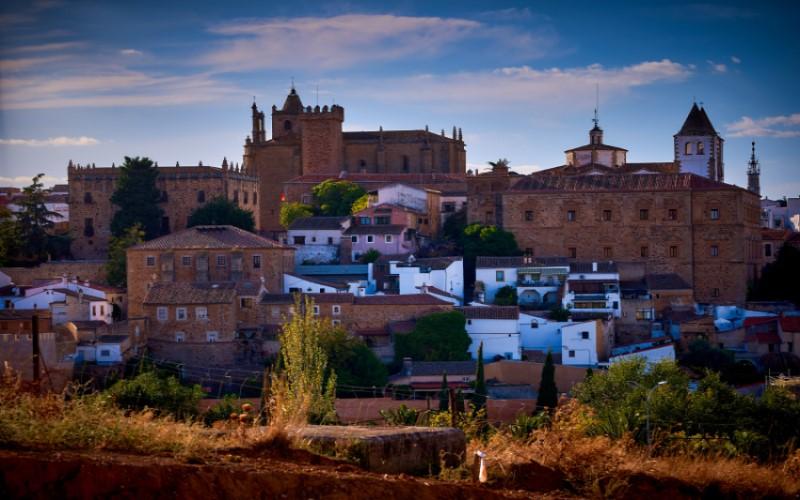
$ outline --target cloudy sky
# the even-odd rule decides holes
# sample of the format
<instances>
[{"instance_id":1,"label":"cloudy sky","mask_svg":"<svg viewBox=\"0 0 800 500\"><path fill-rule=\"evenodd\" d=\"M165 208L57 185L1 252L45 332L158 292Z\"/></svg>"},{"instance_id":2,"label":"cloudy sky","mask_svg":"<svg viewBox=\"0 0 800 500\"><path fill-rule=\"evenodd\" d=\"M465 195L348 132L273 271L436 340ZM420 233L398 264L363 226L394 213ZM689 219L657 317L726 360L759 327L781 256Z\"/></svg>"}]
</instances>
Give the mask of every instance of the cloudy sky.
<instances>
[{"instance_id":1,"label":"cloudy sky","mask_svg":"<svg viewBox=\"0 0 800 500\"><path fill-rule=\"evenodd\" d=\"M235 2L82 2L5 0L0 8L0 185L25 185L34 173L45 172L50 183L64 181L68 160L106 166L127 156L148 156L164 165L241 161L243 139L249 132L249 107L254 96L263 109L282 102L293 78L305 104L343 104L346 130L430 128L436 130L463 127L470 167L483 168L487 161L505 157L521 172L563 164L563 150L586 143L599 84L601 124L607 143L630 149L629 161L671 161L673 134L679 129L694 100L703 104L725 143L726 181L744 186L751 139L756 141L762 168L762 190L771 197L800 195L800 102L798 98L800 5L796 2L546 2L480 1L428 2Z\"/></svg>"}]
</instances>

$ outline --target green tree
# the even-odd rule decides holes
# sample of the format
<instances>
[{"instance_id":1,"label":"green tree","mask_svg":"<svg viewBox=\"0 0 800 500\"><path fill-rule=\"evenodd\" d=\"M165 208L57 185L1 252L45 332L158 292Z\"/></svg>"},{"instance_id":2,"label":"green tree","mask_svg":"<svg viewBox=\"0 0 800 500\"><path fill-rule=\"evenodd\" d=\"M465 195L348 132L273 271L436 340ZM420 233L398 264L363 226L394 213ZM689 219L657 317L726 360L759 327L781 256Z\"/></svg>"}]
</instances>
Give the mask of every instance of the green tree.
<instances>
[{"instance_id":1,"label":"green tree","mask_svg":"<svg viewBox=\"0 0 800 500\"><path fill-rule=\"evenodd\" d=\"M369 195L370 194L366 193L354 201L351 207L351 213L354 214L369 207Z\"/></svg>"},{"instance_id":2,"label":"green tree","mask_svg":"<svg viewBox=\"0 0 800 500\"><path fill-rule=\"evenodd\" d=\"M553 360L552 353L548 350L544 365L542 369L541 378L537 400L537 409L550 408L555 408L558 403L558 393L555 380L555 366Z\"/></svg>"},{"instance_id":3,"label":"green tree","mask_svg":"<svg viewBox=\"0 0 800 500\"><path fill-rule=\"evenodd\" d=\"M18 234L18 228L11 212L6 206L0 206L0 266L8 265L12 259L18 252L20 238Z\"/></svg>"},{"instance_id":4,"label":"green tree","mask_svg":"<svg viewBox=\"0 0 800 500\"><path fill-rule=\"evenodd\" d=\"M462 253L464 246L464 231L467 225L467 219L466 208L461 208L449 216L444 222L442 230L442 234L445 239L455 244L458 253Z\"/></svg>"},{"instance_id":5,"label":"green tree","mask_svg":"<svg viewBox=\"0 0 800 500\"><path fill-rule=\"evenodd\" d=\"M485 380L483 353L483 342L481 342L478 348L477 355L477 360L476 377L473 401L476 411L477 411L486 406L486 401L488 393Z\"/></svg>"},{"instance_id":6,"label":"green tree","mask_svg":"<svg viewBox=\"0 0 800 500\"><path fill-rule=\"evenodd\" d=\"M344 180L335 180L329 179L313 187L312 192L314 196L316 205L319 211L320 215L331 216L338 216L351 215L353 204L367 192L358 185L352 182Z\"/></svg>"},{"instance_id":7,"label":"green tree","mask_svg":"<svg viewBox=\"0 0 800 500\"><path fill-rule=\"evenodd\" d=\"M559 322L567 322L570 315L570 311L562 307L561 304L558 304L551 308L549 316L551 320Z\"/></svg>"},{"instance_id":8,"label":"green tree","mask_svg":"<svg viewBox=\"0 0 800 500\"><path fill-rule=\"evenodd\" d=\"M478 224L470 224L464 230L464 247L465 257L490 256L513 256L521 254L513 233L504 230L492 225L486 226Z\"/></svg>"},{"instance_id":9,"label":"green tree","mask_svg":"<svg viewBox=\"0 0 800 500\"><path fill-rule=\"evenodd\" d=\"M752 284L749 295L749 300L759 300L768 301L787 300L792 302L800 308L800 286L796 285L800 282L800 249L785 243L778 252L775 261L764 267L759 280Z\"/></svg>"},{"instance_id":10,"label":"green tree","mask_svg":"<svg viewBox=\"0 0 800 500\"><path fill-rule=\"evenodd\" d=\"M115 404L122 408L137 410L149 408L169 413L180 419L196 415L198 411L198 404L203 395L202 391L199 385L188 387L181 385L177 378L172 376L161 377L154 371L147 371L132 379L121 380L113 385L108 392Z\"/></svg>"},{"instance_id":11,"label":"green tree","mask_svg":"<svg viewBox=\"0 0 800 500\"><path fill-rule=\"evenodd\" d=\"M280 350L281 370L273 375L272 390L276 400L280 403L273 413L273 417L283 422L327 423L336 421L335 394L337 380L336 373L330 369L327 355L323 347L322 338L332 325L313 314L314 301L307 297L303 300L298 296L293 307L295 312L285 324L279 337L281 346Z\"/></svg>"},{"instance_id":12,"label":"green tree","mask_svg":"<svg viewBox=\"0 0 800 500\"><path fill-rule=\"evenodd\" d=\"M159 205L162 195L155 185L158 174L157 168L149 158L132 157L126 157L120 168L120 173L117 187L111 197L112 203L118 207L112 219L111 226L112 235L122 237L127 229L137 224L141 226L145 233L146 240L161 236L161 223L164 212Z\"/></svg>"},{"instance_id":13,"label":"green tree","mask_svg":"<svg viewBox=\"0 0 800 500\"><path fill-rule=\"evenodd\" d=\"M187 223L187 227L192 227L202 225L230 225L251 232L255 231L255 220L252 212L241 208L235 203L221 196L214 198L203 206L196 209L190 214Z\"/></svg>"},{"instance_id":14,"label":"green tree","mask_svg":"<svg viewBox=\"0 0 800 500\"><path fill-rule=\"evenodd\" d=\"M415 360L424 361L461 361L471 359L468 350L471 340L465 329L465 317L460 311L434 313L418 318L414 330L407 334L397 336L395 340L395 349L396 363L400 364L404 357L409 357Z\"/></svg>"},{"instance_id":15,"label":"green tree","mask_svg":"<svg viewBox=\"0 0 800 500\"><path fill-rule=\"evenodd\" d=\"M370 248L363 254L359 257L358 261L362 264L367 264L376 262L381 255L379 251L373 248Z\"/></svg>"},{"instance_id":16,"label":"green tree","mask_svg":"<svg viewBox=\"0 0 800 500\"><path fill-rule=\"evenodd\" d=\"M281 204L279 219L281 226L287 229L296 219L314 216L313 215L313 210L311 206L297 202L286 202Z\"/></svg>"},{"instance_id":17,"label":"green tree","mask_svg":"<svg viewBox=\"0 0 800 500\"><path fill-rule=\"evenodd\" d=\"M144 241L144 232L139 224L129 227L121 237L112 236L109 243L108 259L106 265L106 272L107 280L110 285L124 288L127 287L127 249Z\"/></svg>"},{"instance_id":18,"label":"green tree","mask_svg":"<svg viewBox=\"0 0 800 500\"><path fill-rule=\"evenodd\" d=\"M16 223L16 235L19 239L18 251L20 257L24 260L29 260L40 262L47 259L51 236L49 233L55 224L49 218L61 216L57 212L50 211L45 204L45 194L41 180L44 174L39 174L32 178L32 184L23 189L23 194L19 201L20 209L15 215Z\"/></svg>"},{"instance_id":19,"label":"green tree","mask_svg":"<svg viewBox=\"0 0 800 500\"><path fill-rule=\"evenodd\" d=\"M516 287L513 287L509 285L505 285L496 292L494 304L500 306L510 306L517 305L518 300Z\"/></svg>"},{"instance_id":20,"label":"green tree","mask_svg":"<svg viewBox=\"0 0 800 500\"><path fill-rule=\"evenodd\" d=\"M386 384L388 375L386 366L382 363L370 348L359 338L352 336L342 329L326 325L320 335L320 343L327 356L329 368L335 372L339 384L343 386L370 387L382 387Z\"/></svg>"},{"instance_id":21,"label":"green tree","mask_svg":"<svg viewBox=\"0 0 800 500\"><path fill-rule=\"evenodd\" d=\"M448 411L449 407L449 388L446 370L443 375L441 387L439 393L439 411Z\"/></svg>"}]
</instances>

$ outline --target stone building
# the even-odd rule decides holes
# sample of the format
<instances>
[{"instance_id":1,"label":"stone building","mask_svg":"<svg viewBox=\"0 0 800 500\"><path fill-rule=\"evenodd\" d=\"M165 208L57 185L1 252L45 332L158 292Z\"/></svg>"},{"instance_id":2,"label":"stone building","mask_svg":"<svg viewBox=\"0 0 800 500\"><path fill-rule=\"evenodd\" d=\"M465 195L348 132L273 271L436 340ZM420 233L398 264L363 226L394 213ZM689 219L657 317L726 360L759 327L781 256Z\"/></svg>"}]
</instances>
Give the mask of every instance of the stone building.
<instances>
[{"instance_id":1,"label":"stone building","mask_svg":"<svg viewBox=\"0 0 800 500\"><path fill-rule=\"evenodd\" d=\"M305 107L293 86L282 107L273 106L271 114L271 139L266 139L265 114L253 103L251 110L252 129L244 144L244 170L260 179L260 193L263 200L260 210L261 228L266 231L281 231L278 218L284 183L301 176L320 176L320 181L340 176L342 172L368 174L447 174L464 175L466 167L466 154L461 130L454 127L451 137L430 132L427 127L423 130L389 130L343 132L344 109L341 105Z\"/></svg>"},{"instance_id":2,"label":"stone building","mask_svg":"<svg viewBox=\"0 0 800 500\"><path fill-rule=\"evenodd\" d=\"M242 208L252 212L258 229L259 224L258 180L253 176L243 173L240 168L229 164L224 159L221 168L200 165L192 166L158 167L157 188L162 192L161 208L165 211L161 222L162 233L166 234L186 228L188 218L192 212L214 198L221 196L233 201ZM69 227L73 240L71 250L74 257L80 259L93 259L106 258L111 231L110 226L116 208L111 202L111 197L116 188L121 170L115 167L101 167L73 165L71 161L68 167L69 201Z\"/></svg>"}]
</instances>

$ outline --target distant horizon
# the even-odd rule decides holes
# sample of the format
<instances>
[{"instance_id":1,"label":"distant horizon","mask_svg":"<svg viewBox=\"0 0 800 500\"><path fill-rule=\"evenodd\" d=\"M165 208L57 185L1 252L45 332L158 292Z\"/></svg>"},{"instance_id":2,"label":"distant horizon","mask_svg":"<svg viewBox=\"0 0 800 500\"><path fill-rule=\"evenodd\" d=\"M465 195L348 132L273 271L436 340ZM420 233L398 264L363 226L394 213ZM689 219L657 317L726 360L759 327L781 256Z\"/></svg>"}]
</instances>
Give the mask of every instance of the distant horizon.
<instances>
[{"instance_id":1,"label":"distant horizon","mask_svg":"<svg viewBox=\"0 0 800 500\"><path fill-rule=\"evenodd\" d=\"M572 4L509 1L373 4L369 2L221 5L214 2L139 3L135 5L39 0L4 4L0 16L0 185L23 187L40 171L47 186L66 182L68 161L109 166L128 156L147 156L162 165L220 165L223 158L241 164L244 139L249 133L252 98L268 114L272 105L281 106L293 82L305 105L342 105L345 110L344 131L394 129L445 131L461 127L467 149L467 168L485 170L488 161L508 157L511 169L523 174L564 164L564 150L587 143L599 89L599 121L605 143L629 149L629 162L672 162L674 138L694 102L702 104L724 142L725 183L745 186L751 141L755 140L761 171L762 195L774 199L799 196L800 108L795 85L800 74L800 40L792 33L800 18L800 5L788 1L755 6L748 2L683 2L664 5L580 2Z\"/></svg>"}]
</instances>

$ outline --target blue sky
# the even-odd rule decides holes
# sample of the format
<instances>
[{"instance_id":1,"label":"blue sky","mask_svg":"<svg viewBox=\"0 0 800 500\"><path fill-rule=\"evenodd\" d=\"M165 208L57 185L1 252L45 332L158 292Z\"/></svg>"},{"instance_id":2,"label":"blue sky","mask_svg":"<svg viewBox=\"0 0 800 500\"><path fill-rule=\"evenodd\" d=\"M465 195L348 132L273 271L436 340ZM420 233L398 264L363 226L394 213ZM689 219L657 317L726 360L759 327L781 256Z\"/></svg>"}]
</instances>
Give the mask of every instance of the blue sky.
<instances>
[{"instance_id":1,"label":"blue sky","mask_svg":"<svg viewBox=\"0 0 800 500\"><path fill-rule=\"evenodd\" d=\"M345 107L345 130L429 128L450 131L453 125L463 128L470 167L483 168L487 161L505 157L522 173L563 164L563 150L586 143L595 101L595 84L600 87L600 121L607 143L630 149L629 161L671 161L673 135L680 127L694 99L702 103L725 142L726 182L744 186L751 139L756 141L762 168L762 191L771 197L800 195L800 104L797 91L800 74L800 5L796 2L476 2L236 2L76 2L41 0L3 3L0 9L0 185L25 185L35 173L46 172L49 183L64 181L68 160L105 166L129 156L148 156L164 165L241 161L243 139L249 132L249 107L254 95L262 108L282 103L293 77L305 104L339 104Z\"/></svg>"}]
</instances>

